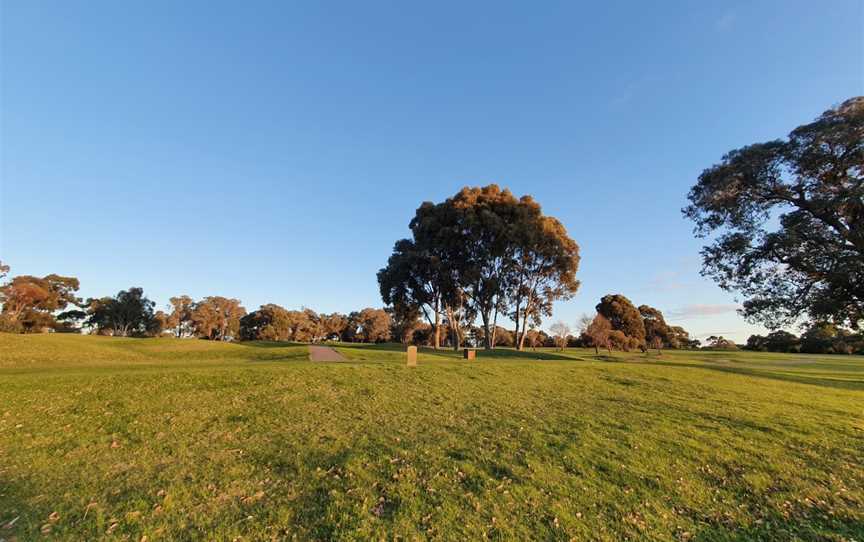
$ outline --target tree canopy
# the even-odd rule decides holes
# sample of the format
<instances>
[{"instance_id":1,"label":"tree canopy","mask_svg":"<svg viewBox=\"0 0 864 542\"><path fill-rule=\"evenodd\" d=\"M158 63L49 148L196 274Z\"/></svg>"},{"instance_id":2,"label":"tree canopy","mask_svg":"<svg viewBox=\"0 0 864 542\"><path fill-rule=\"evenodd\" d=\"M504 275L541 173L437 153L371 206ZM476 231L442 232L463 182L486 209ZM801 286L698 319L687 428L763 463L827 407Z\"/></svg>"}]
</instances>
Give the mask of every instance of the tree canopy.
<instances>
[{"instance_id":1,"label":"tree canopy","mask_svg":"<svg viewBox=\"0 0 864 542\"><path fill-rule=\"evenodd\" d=\"M597 313L603 315L610 323L613 330L619 331L632 340L634 347L640 347L645 344L646 330L642 315L628 298L620 294L610 294L603 297L596 307Z\"/></svg>"},{"instance_id":2,"label":"tree canopy","mask_svg":"<svg viewBox=\"0 0 864 542\"><path fill-rule=\"evenodd\" d=\"M115 336L140 336L153 334L160 325L154 314L155 303L144 296L143 289L138 287L134 287L121 291L114 297L92 298L88 300L88 318L85 324L105 333L109 333Z\"/></svg>"},{"instance_id":3,"label":"tree canopy","mask_svg":"<svg viewBox=\"0 0 864 542\"><path fill-rule=\"evenodd\" d=\"M510 317L516 324L514 341L519 348L523 348L529 327L539 325L542 317L550 315L553 301L570 298L580 286L575 277L579 262L579 249L560 222L543 214L539 205L529 195L518 199L512 193L493 184L482 188L465 188L442 203L425 202L417 210L410 224L412 239L397 240L387 266L378 273L382 299L389 306L405 305L416 308L432 327L437 347L441 323L445 320L458 348L464 337L464 332L478 316L481 322L482 340L486 349L494 346L499 317Z\"/></svg>"},{"instance_id":4,"label":"tree canopy","mask_svg":"<svg viewBox=\"0 0 864 542\"><path fill-rule=\"evenodd\" d=\"M172 311L169 315L166 321L166 328L173 329L178 338L190 336L194 335L193 314L195 307L195 302L189 295L183 295L182 296L172 297L168 300Z\"/></svg>"},{"instance_id":5,"label":"tree canopy","mask_svg":"<svg viewBox=\"0 0 864 542\"><path fill-rule=\"evenodd\" d=\"M645 337L646 345L659 349L663 347L678 348L678 340L670 326L665 321L665 319L661 311L647 305L639 305L638 310L642 318L645 331Z\"/></svg>"},{"instance_id":6,"label":"tree canopy","mask_svg":"<svg viewBox=\"0 0 864 542\"><path fill-rule=\"evenodd\" d=\"M383 309L366 308L360 311L351 313L348 320L348 328L353 340L357 340L365 342L383 342L389 340L391 336L391 319L390 314Z\"/></svg>"},{"instance_id":7,"label":"tree canopy","mask_svg":"<svg viewBox=\"0 0 864 542\"><path fill-rule=\"evenodd\" d=\"M610 338L610 334L612 331L612 325L606 317L598 313L585 327L583 334L588 340L590 345L594 346L595 353L599 354L599 349L602 345L611 351Z\"/></svg>"},{"instance_id":8,"label":"tree canopy","mask_svg":"<svg viewBox=\"0 0 864 542\"><path fill-rule=\"evenodd\" d=\"M38 332L45 328L54 328L57 324L54 314L65 309L71 305L77 307L82 305L82 300L75 295L80 285L77 278L51 274L44 277L37 277L29 275L14 276L10 281L0 287L0 301L2 305L0 328L10 331ZM9 266L0 263L0 273L4 278L9 271Z\"/></svg>"},{"instance_id":9,"label":"tree canopy","mask_svg":"<svg viewBox=\"0 0 864 542\"><path fill-rule=\"evenodd\" d=\"M555 338L557 344L560 350L564 350L567 344L567 338L571 331L569 326L564 321L556 321L550 328L550 332Z\"/></svg>"},{"instance_id":10,"label":"tree canopy","mask_svg":"<svg viewBox=\"0 0 864 542\"><path fill-rule=\"evenodd\" d=\"M213 340L225 340L239 335L240 319L247 313L240 300L216 296L208 296L196 304L191 314L191 321L198 335Z\"/></svg>"},{"instance_id":11,"label":"tree canopy","mask_svg":"<svg viewBox=\"0 0 864 542\"><path fill-rule=\"evenodd\" d=\"M241 340L267 340L271 341L290 340L292 333L292 320L289 311L280 306L273 304L267 304L241 318L239 324L239 335Z\"/></svg>"},{"instance_id":12,"label":"tree canopy","mask_svg":"<svg viewBox=\"0 0 864 542\"><path fill-rule=\"evenodd\" d=\"M739 292L744 296L743 315L772 329L789 325L801 317L858 328L864 317L864 97L855 97L824 113L814 122L797 127L786 139L750 145L727 153L720 163L705 170L689 193L690 205L683 209L684 215L695 222L697 235L703 238L716 233L714 241L702 250L703 272L726 290Z\"/></svg>"}]
</instances>

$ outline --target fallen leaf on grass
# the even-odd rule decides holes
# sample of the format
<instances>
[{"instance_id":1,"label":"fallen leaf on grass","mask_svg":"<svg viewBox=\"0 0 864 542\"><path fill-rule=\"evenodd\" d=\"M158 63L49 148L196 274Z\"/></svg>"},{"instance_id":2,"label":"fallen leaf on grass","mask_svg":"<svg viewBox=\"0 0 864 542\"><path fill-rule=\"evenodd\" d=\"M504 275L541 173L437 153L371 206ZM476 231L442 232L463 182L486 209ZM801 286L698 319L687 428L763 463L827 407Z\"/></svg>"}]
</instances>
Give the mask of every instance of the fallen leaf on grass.
<instances>
[{"instance_id":1,"label":"fallen leaf on grass","mask_svg":"<svg viewBox=\"0 0 864 542\"><path fill-rule=\"evenodd\" d=\"M243 503L248 505L257 502L263 498L266 492L262 491L259 491L253 495L245 497L242 501Z\"/></svg>"}]
</instances>

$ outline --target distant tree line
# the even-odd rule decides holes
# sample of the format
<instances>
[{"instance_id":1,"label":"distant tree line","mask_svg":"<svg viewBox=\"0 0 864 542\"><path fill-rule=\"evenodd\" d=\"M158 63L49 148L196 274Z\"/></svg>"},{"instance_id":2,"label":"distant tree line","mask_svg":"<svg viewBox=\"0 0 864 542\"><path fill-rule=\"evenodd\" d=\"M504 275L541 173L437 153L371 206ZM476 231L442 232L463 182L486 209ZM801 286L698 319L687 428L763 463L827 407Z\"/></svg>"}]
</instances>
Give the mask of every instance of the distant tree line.
<instances>
[{"instance_id":1,"label":"distant tree line","mask_svg":"<svg viewBox=\"0 0 864 542\"><path fill-rule=\"evenodd\" d=\"M80 285L78 278L53 275L38 277L26 275L17 276L6 282L10 267L0 262L0 331L18 333L65 332L78 333L85 331L95 334L125 337L153 337L169 335L179 338L199 338L211 340L271 340L309 342L332 340L355 342L382 342L391 340L397 330L389 312L382 309L368 308L345 315L337 313L320 315L310 309L288 310L273 304L264 305L249 314L239 300L220 296L210 296L197 300L185 295L170 298L166 311L156 310L156 304L145 296L142 288L134 287L119 292L114 296L83 299L76 295Z\"/></svg>"},{"instance_id":2,"label":"distant tree line","mask_svg":"<svg viewBox=\"0 0 864 542\"><path fill-rule=\"evenodd\" d=\"M0 331L18 333L64 332L77 333L84 331L95 334L123 337L145 337L172 336L178 338L199 338L211 340L254 340L308 342L333 341L356 342L377 342L400 341L406 343L432 346L434 334L429 326L418 319L405 318L405 314L379 308L366 308L346 314L338 313L320 314L310 309L290 310L275 304L266 304L249 313L238 299L211 296L198 300L186 295L171 297L165 310L156 310L156 303L146 297L142 288L134 287L119 292L114 296L84 299L77 296L79 279L51 274L43 278L21 274L4 283L10 268L0 262ZM530 346L550 345L551 339L542 330L528 330L525 341ZM463 329L463 344L473 345L482 344L483 333L476 325ZM515 338L511 331L498 327L495 335L500 346L514 346ZM444 345L449 345L450 335L445 323L441 328L445 335Z\"/></svg>"},{"instance_id":3,"label":"distant tree line","mask_svg":"<svg viewBox=\"0 0 864 542\"><path fill-rule=\"evenodd\" d=\"M807 325L800 337L792 333L781 330L772 332L765 336L759 335L751 335L748 339L745 350L790 353L835 354L864 354L864 333L854 333L829 322L821 322Z\"/></svg>"},{"instance_id":4,"label":"distant tree line","mask_svg":"<svg viewBox=\"0 0 864 542\"><path fill-rule=\"evenodd\" d=\"M79 333L83 330L96 334L126 337L154 337L168 335L179 338L199 338L211 340L253 340L307 342L334 341L375 343L394 341L431 347L484 346L489 334L484 327L463 322L458 333L451 331L448 318L442 318L435 327L416 313L395 308L367 308L347 314L320 314L310 309L290 310L274 304L266 304L249 314L238 299L212 296L197 300L185 295L170 298L165 311L155 309L156 304L145 296L142 288L133 287L108 297L82 299L76 296L79 286L78 278L53 274L42 277L22 275L6 279L11 268L0 261L0 332L37 333L48 331ZM739 347L721 335L708 337L704 346L681 327L667 324L661 311L647 305L636 306L622 294L610 294L600 299L594 316L583 316L574 334L562 321L550 326L551 333L532 327L515 331L497 325L491 332L496 346L508 347L560 347L592 347L599 350L696 349L731 350ZM756 351L826 354L864 354L864 334L851 332L828 321L807 325L800 337L785 331L775 331L766 336L751 335L744 349Z\"/></svg>"},{"instance_id":5,"label":"distant tree line","mask_svg":"<svg viewBox=\"0 0 864 542\"><path fill-rule=\"evenodd\" d=\"M390 341L393 335L393 320L388 312L379 308L366 308L346 315L341 313L319 314L310 309L297 310L288 310L275 304L267 304L240 319L239 326L239 338L243 340L261 340L307 342L334 341L377 343Z\"/></svg>"}]
</instances>

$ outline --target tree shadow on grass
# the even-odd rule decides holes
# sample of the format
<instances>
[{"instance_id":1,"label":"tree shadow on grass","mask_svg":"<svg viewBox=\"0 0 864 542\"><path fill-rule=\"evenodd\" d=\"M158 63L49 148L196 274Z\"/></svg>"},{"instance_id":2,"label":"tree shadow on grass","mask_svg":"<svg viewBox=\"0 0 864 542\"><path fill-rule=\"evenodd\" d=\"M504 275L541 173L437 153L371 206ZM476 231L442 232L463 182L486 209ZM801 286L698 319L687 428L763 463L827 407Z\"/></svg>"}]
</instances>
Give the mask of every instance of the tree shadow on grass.
<instances>
[{"instance_id":1,"label":"tree shadow on grass","mask_svg":"<svg viewBox=\"0 0 864 542\"><path fill-rule=\"evenodd\" d=\"M346 514L334 500L334 494L344 494L351 484L346 476L349 469L348 465L353 452L346 448L333 451L313 450L307 452L301 460L301 468L312 472L317 470L323 474L314 479L314 483L306 486L294 500L294 519L300 532L306 539L325 540L334 540L340 532L353 530L361 520L360 515L367 513L375 515L382 519L390 518L399 505L398 498L394 496L389 496L379 503L370 503L370 509Z\"/></svg>"},{"instance_id":2,"label":"tree shadow on grass","mask_svg":"<svg viewBox=\"0 0 864 542\"><path fill-rule=\"evenodd\" d=\"M401 351L405 351L406 346L398 343L373 343L351 342L342 342L327 344L329 346L348 348L354 348L366 350L383 351L392 351L396 352Z\"/></svg>"},{"instance_id":3,"label":"tree shadow on grass","mask_svg":"<svg viewBox=\"0 0 864 542\"><path fill-rule=\"evenodd\" d=\"M576 361L581 359L558 352L548 351L540 351L526 350L520 351L512 349L497 348L492 350L476 349L476 359L480 361L486 360L505 361Z\"/></svg>"},{"instance_id":4,"label":"tree shadow on grass","mask_svg":"<svg viewBox=\"0 0 864 542\"><path fill-rule=\"evenodd\" d=\"M595 354L586 359L593 361L600 361L610 363L624 363L626 360L623 359L610 354Z\"/></svg>"},{"instance_id":5,"label":"tree shadow on grass","mask_svg":"<svg viewBox=\"0 0 864 542\"><path fill-rule=\"evenodd\" d=\"M238 345L243 346L257 348L272 349L292 347L298 347L309 346L305 343L282 341L242 341L237 343Z\"/></svg>"},{"instance_id":6,"label":"tree shadow on grass","mask_svg":"<svg viewBox=\"0 0 864 542\"><path fill-rule=\"evenodd\" d=\"M864 380L838 380L813 376L809 376L805 374L796 375L772 372L764 369L759 369L737 366L720 366L704 362L699 365L677 363L669 361L657 361L652 364L663 366L706 370L782 381L813 385L838 389L859 390L864 389Z\"/></svg>"},{"instance_id":7,"label":"tree shadow on grass","mask_svg":"<svg viewBox=\"0 0 864 542\"><path fill-rule=\"evenodd\" d=\"M451 347L442 347L437 350L430 346L418 346L418 353L424 356L433 356L439 359L424 359L425 362L441 362L445 361L473 363L487 361L585 361L584 357L564 354L547 350L528 350L518 351L512 348L501 347L491 350L469 347L470 350L475 350L476 360L464 360L462 355L463 349L455 350ZM344 350L363 355L374 355L375 353L404 354L408 346L396 343L341 343L331 344L326 344L339 350ZM350 361L374 361L374 359L353 359Z\"/></svg>"},{"instance_id":8,"label":"tree shadow on grass","mask_svg":"<svg viewBox=\"0 0 864 542\"><path fill-rule=\"evenodd\" d=\"M287 356L271 356L245 360L246 363L255 364L274 364L288 362L310 362L307 355L289 355Z\"/></svg>"},{"instance_id":9,"label":"tree shadow on grass","mask_svg":"<svg viewBox=\"0 0 864 542\"><path fill-rule=\"evenodd\" d=\"M545 349L527 349L520 351L510 347L500 347L489 350L481 348L467 347L476 353L476 361L481 362L485 360L506 361L592 361L619 363L631 361L612 354L593 354ZM350 351L356 354L373 354L377 352L392 354L404 354L406 350L406 345L398 343L363 343L341 342L323 342L318 344L336 349L342 349ZM418 346L419 354L438 356L442 359L437 361L465 361L462 356L463 349L455 350L451 347L443 347L436 349L430 346ZM306 347L311 343L305 343L281 341L243 341L238 345L262 349L275 349L291 347ZM360 358L347 360L356 362L376 360ZM271 359L258 359L257 361L274 361Z\"/></svg>"},{"instance_id":10,"label":"tree shadow on grass","mask_svg":"<svg viewBox=\"0 0 864 542\"><path fill-rule=\"evenodd\" d=\"M39 521L47 518L47 513L29 509L25 503L37 493L33 491L28 491L22 486L10 483L8 479L0 478L0 487L3 491L0 495L0 540L12 539L27 540L38 537L40 526L49 521Z\"/></svg>"},{"instance_id":11,"label":"tree shadow on grass","mask_svg":"<svg viewBox=\"0 0 864 542\"><path fill-rule=\"evenodd\" d=\"M250 363L266 363L292 361L308 361L308 355L307 344L303 343L282 341L249 341L238 343L240 346L251 348L246 361Z\"/></svg>"},{"instance_id":12,"label":"tree shadow on grass","mask_svg":"<svg viewBox=\"0 0 864 542\"><path fill-rule=\"evenodd\" d=\"M718 518L706 517L700 519L708 525L696 531L690 540L701 542L712 542L720 540L736 541L741 540L778 541L794 540L811 541L834 540L861 540L864 535L864 522L846 513L828 515L819 510L805 510L799 509L785 515L773 508L766 509L763 505L758 515L760 520L744 525L729 522Z\"/></svg>"},{"instance_id":13,"label":"tree shadow on grass","mask_svg":"<svg viewBox=\"0 0 864 542\"><path fill-rule=\"evenodd\" d=\"M57 477L36 482L28 478L20 478L14 483L0 477L0 540L12 542L49 539L70 540L100 540L104 538L105 529L109 528L108 514L103 513L106 506L120 506L130 497L127 491L111 493L117 502L106 501L103 496L95 498L99 504L92 508L83 497L85 493L78 487L69 487ZM114 534L121 539L140 539L141 533L138 524L119 522L119 527ZM135 498L148 495L146 490L139 489L134 492Z\"/></svg>"}]
</instances>

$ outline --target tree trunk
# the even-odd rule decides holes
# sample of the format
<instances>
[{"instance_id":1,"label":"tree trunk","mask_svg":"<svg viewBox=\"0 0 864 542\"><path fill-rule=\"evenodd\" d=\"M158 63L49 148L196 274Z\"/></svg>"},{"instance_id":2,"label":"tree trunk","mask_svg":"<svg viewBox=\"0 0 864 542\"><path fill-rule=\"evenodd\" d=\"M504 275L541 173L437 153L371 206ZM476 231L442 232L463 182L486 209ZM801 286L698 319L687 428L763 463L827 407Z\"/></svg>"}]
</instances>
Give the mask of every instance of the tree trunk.
<instances>
[{"instance_id":1,"label":"tree trunk","mask_svg":"<svg viewBox=\"0 0 864 542\"><path fill-rule=\"evenodd\" d=\"M453 339L453 346L454 350L458 350L460 346L460 327L454 316L455 312L453 309L446 305L444 310L445 310L449 323L451 330L451 335Z\"/></svg>"},{"instance_id":2,"label":"tree trunk","mask_svg":"<svg viewBox=\"0 0 864 542\"><path fill-rule=\"evenodd\" d=\"M522 332L522 336L517 338L519 341L519 350L522 351L524 347L524 342L527 335L528 328L527 327L527 320L529 316L527 305L523 313Z\"/></svg>"},{"instance_id":3,"label":"tree trunk","mask_svg":"<svg viewBox=\"0 0 864 542\"><path fill-rule=\"evenodd\" d=\"M527 334L528 329L527 325L527 321L530 315L531 309L531 301L534 294L532 289L532 294L527 297L525 306L522 310L522 335L521 340L517 334L517 339L519 342L519 350L521 351L524 347L524 341ZM518 316L517 318L517 327L518 325Z\"/></svg>"},{"instance_id":4,"label":"tree trunk","mask_svg":"<svg viewBox=\"0 0 864 542\"><path fill-rule=\"evenodd\" d=\"M496 307L495 305L493 320L492 324L492 328L491 345L494 350L496 343L497 327L498 305L497 298L496 300Z\"/></svg>"},{"instance_id":5,"label":"tree trunk","mask_svg":"<svg viewBox=\"0 0 864 542\"><path fill-rule=\"evenodd\" d=\"M487 350L491 349L491 332L490 328L489 315L488 311L484 311L481 315L482 325L483 323L484 339L484 349Z\"/></svg>"},{"instance_id":6,"label":"tree trunk","mask_svg":"<svg viewBox=\"0 0 864 542\"><path fill-rule=\"evenodd\" d=\"M516 300L515 321L515 325L514 338L516 349L521 352L522 348L522 342L520 339L520 300Z\"/></svg>"},{"instance_id":7,"label":"tree trunk","mask_svg":"<svg viewBox=\"0 0 864 542\"><path fill-rule=\"evenodd\" d=\"M433 333L434 337L433 342L433 349L438 350L440 346L440 309L439 302L440 301L436 300L435 305L433 309L435 314L434 315Z\"/></svg>"}]
</instances>

